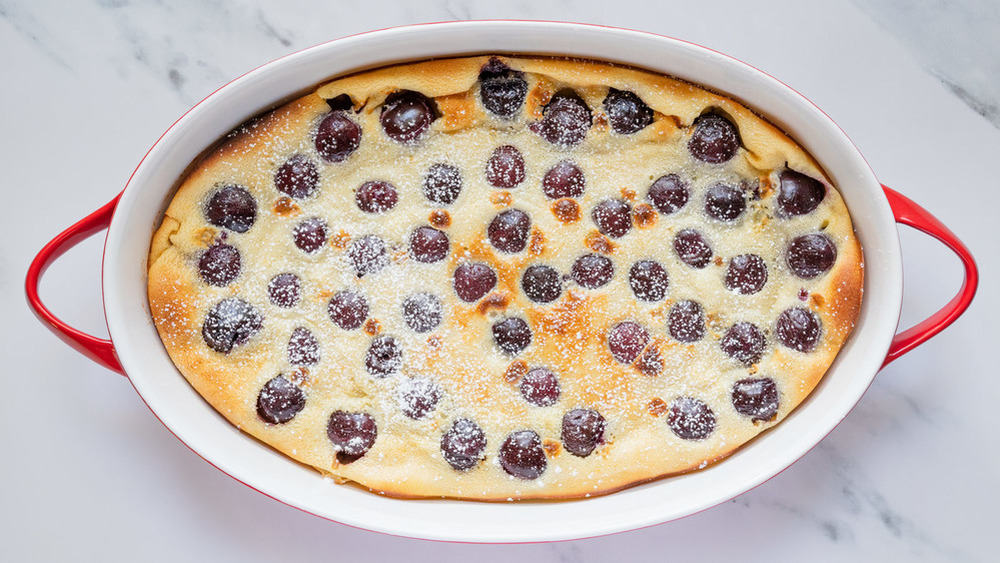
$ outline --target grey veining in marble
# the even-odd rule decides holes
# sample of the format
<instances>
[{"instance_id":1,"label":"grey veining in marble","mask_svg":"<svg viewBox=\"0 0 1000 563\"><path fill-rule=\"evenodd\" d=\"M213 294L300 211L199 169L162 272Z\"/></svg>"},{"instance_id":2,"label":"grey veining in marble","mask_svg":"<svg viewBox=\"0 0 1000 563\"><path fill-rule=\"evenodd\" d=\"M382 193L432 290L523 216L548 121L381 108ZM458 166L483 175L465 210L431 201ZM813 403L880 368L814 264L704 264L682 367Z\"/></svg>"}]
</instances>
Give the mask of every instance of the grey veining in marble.
<instances>
[{"instance_id":1,"label":"grey veining in marble","mask_svg":"<svg viewBox=\"0 0 1000 563\"><path fill-rule=\"evenodd\" d=\"M993 0L957 0L926 2L916 2L905 0L856 0L857 5L872 16L886 29L905 43L925 66L976 112L1000 128L1000 2Z\"/></svg>"}]
</instances>

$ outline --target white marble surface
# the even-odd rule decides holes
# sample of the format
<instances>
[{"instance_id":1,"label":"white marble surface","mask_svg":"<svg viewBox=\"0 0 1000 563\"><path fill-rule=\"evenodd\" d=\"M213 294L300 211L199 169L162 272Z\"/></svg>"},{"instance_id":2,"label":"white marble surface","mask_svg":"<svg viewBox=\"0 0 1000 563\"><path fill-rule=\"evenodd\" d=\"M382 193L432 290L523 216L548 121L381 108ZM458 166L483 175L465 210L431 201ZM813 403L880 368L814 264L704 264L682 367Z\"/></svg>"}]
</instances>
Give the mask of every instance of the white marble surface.
<instances>
[{"instance_id":1,"label":"white marble surface","mask_svg":"<svg viewBox=\"0 0 1000 563\"><path fill-rule=\"evenodd\" d=\"M395 0L314 3L219 0L211 2L50 1L0 0L0 116L0 226L0 341L4 357L0 434L5 452L0 468L0 559L7 561L346 560L604 561L616 558L669 560L848 560L996 561L995 506L1000 499L1000 382L993 357L1000 304L993 289L998 275L996 216L1000 208L1000 182L992 169L1000 155L999 5L993 0L968 0L921 8L910 2L776 2L763 9L759 3L735 1L703 3L639 0L536 3L442 0L421 5ZM865 154L881 180L926 206L968 243L982 267L983 288L969 313L946 332L882 371L855 411L811 453L776 478L732 501L680 521L603 538L544 545L496 546L452 545L389 537L325 521L282 505L236 482L195 456L156 421L126 381L78 356L37 323L24 303L22 285L29 259L56 233L107 201L122 188L147 148L187 108L229 80L285 53L351 33L414 22L503 17L594 22L677 36L732 55L776 76L809 97L837 121ZM73 249L50 269L41 291L54 310L76 326L104 335L99 276L101 236ZM906 283L903 325L924 317L949 299L961 280L957 260L928 238L903 230Z\"/></svg>"}]
</instances>

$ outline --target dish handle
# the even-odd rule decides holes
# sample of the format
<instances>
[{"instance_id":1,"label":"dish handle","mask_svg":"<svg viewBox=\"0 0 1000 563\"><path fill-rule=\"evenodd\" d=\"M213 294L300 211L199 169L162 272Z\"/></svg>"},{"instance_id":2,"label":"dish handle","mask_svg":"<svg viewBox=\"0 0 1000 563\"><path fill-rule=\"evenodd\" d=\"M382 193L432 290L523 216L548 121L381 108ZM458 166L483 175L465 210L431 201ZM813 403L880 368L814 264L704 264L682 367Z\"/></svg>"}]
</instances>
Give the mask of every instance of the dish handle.
<instances>
[{"instance_id":1,"label":"dish handle","mask_svg":"<svg viewBox=\"0 0 1000 563\"><path fill-rule=\"evenodd\" d=\"M935 217L913 201L888 187L882 186L894 215L896 222L912 227L941 241L960 258L964 267L964 279L958 294L937 312L910 328L895 335L883 364L883 368L893 361L934 336L950 325L965 312L973 299L978 285L978 271L975 261L966 246L943 224Z\"/></svg>"},{"instance_id":2,"label":"dish handle","mask_svg":"<svg viewBox=\"0 0 1000 563\"><path fill-rule=\"evenodd\" d=\"M72 327L54 315L42 302L38 292L39 283L41 277L50 264L71 248L96 233L108 228L121 194L118 194L115 198L58 235L42 248L33 260L27 272L25 287L27 300L35 315L57 336L71 347L102 366L123 375L124 371L117 357L111 341L90 335Z\"/></svg>"}]
</instances>

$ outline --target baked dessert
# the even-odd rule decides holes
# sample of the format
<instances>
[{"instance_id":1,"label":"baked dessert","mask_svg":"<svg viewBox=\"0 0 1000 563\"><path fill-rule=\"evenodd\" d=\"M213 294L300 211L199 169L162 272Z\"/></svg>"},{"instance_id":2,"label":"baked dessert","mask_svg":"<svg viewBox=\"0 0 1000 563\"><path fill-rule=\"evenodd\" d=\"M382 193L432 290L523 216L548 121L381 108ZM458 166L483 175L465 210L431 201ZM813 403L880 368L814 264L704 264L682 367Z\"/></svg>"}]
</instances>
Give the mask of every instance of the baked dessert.
<instances>
[{"instance_id":1,"label":"baked dessert","mask_svg":"<svg viewBox=\"0 0 1000 563\"><path fill-rule=\"evenodd\" d=\"M862 294L862 256L845 204L818 164L790 138L736 101L669 77L600 62L551 58L480 56L397 65L339 78L240 127L198 161L183 180L153 237L149 257L149 303L169 357L204 399L241 430L336 479L395 496L499 500L585 497L705 466L723 458L788 415L815 387L851 333Z\"/></svg>"}]
</instances>

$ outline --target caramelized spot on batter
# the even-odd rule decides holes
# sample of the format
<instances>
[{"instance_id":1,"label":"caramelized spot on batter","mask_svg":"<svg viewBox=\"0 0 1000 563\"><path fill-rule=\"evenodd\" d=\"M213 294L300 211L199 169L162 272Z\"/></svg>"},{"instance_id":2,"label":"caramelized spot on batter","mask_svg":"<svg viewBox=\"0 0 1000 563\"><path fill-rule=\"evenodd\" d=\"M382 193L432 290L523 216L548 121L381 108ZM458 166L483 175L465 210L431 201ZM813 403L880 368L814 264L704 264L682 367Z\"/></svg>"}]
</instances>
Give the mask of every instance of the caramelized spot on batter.
<instances>
[{"instance_id":1,"label":"caramelized spot on batter","mask_svg":"<svg viewBox=\"0 0 1000 563\"><path fill-rule=\"evenodd\" d=\"M440 337L436 335L431 335L433 336L428 337L427 342L428 346L433 349L437 349L441 346L442 342Z\"/></svg>"},{"instance_id":2,"label":"caramelized spot on batter","mask_svg":"<svg viewBox=\"0 0 1000 563\"><path fill-rule=\"evenodd\" d=\"M505 292L494 292L489 294L484 298L480 300L477 306L477 311L484 316L489 310L493 309L504 310L510 303L511 299L509 294Z\"/></svg>"},{"instance_id":3,"label":"caramelized spot on batter","mask_svg":"<svg viewBox=\"0 0 1000 563\"><path fill-rule=\"evenodd\" d=\"M648 228L653 226L657 223L658 215L648 203L640 203L633 208L633 216L635 224L640 228Z\"/></svg>"},{"instance_id":4,"label":"caramelized spot on batter","mask_svg":"<svg viewBox=\"0 0 1000 563\"><path fill-rule=\"evenodd\" d=\"M606 296L596 297L588 300L588 294L583 289L572 289L567 292L565 298L559 300L550 309L537 311L536 316L529 312L529 317L533 317L529 324L540 326L541 331L561 335L572 334L577 335L581 333L585 334L592 331L589 312L592 307L599 307L596 301L606 302Z\"/></svg>"},{"instance_id":5,"label":"caramelized spot on batter","mask_svg":"<svg viewBox=\"0 0 1000 563\"><path fill-rule=\"evenodd\" d=\"M661 416L668 411L668 406L662 399L658 398L653 398L647 405L647 409L653 417L657 417Z\"/></svg>"},{"instance_id":6,"label":"caramelized spot on batter","mask_svg":"<svg viewBox=\"0 0 1000 563\"><path fill-rule=\"evenodd\" d=\"M545 239L544 235L540 229L534 228L531 234L528 247L530 254L540 254L544 251L545 245Z\"/></svg>"},{"instance_id":7,"label":"caramelized spot on batter","mask_svg":"<svg viewBox=\"0 0 1000 563\"><path fill-rule=\"evenodd\" d=\"M334 248L341 250L345 249L350 244L351 238L347 232L343 230L339 230L332 234L329 239L329 244Z\"/></svg>"},{"instance_id":8,"label":"caramelized spot on batter","mask_svg":"<svg viewBox=\"0 0 1000 563\"><path fill-rule=\"evenodd\" d=\"M809 300L812 305L817 309L822 309L825 304L825 300L822 294L815 293L810 295L810 299Z\"/></svg>"},{"instance_id":9,"label":"caramelized spot on batter","mask_svg":"<svg viewBox=\"0 0 1000 563\"><path fill-rule=\"evenodd\" d=\"M284 217L289 217L298 215L300 211L299 207L291 198L284 196L277 199L274 204L274 212L278 215Z\"/></svg>"},{"instance_id":10,"label":"caramelized spot on batter","mask_svg":"<svg viewBox=\"0 0 1000 563\"><path fill-rule=\"evenodd\" d=\"M309 369L303 366L299 366L294 368L289 375L289 380L296 385L301 386L308 386L309 382Z\"/></svg>"},{"instance_id":11,"label":"caramelized spot on batter","mask_svg":"<svg viewBox=\"0 0 1000 563\"><path fill-rule=\"evenodd\" d=\"M641 373L650 377L658 375L662 370L664 366L664 362L656 345L652 344L642 352L633 365Z\"/></svg>"},{"instance_id":12,"label":"caramelized spot on batter","mask_svg":"<svg viewBox=\"0 0 1000 563\"><path fill-rule=\"evenodd\" d=\"M723 260L721 256L716 255L714 259L714 264L717 266L722 266L723 264Z\"/></svg>"},{"instance_id":13,"label":"caramelized spot on batter","mask_svg":"<svg viewBox=\"0 0 1000 563\"><path fill-rule=\"evenodd\" d=\"M543 448L547 454L551 457L555 457L559 455L562 448L560 442L551 439L547 439L543 441Z\"/></svg>"},{"instance_id":14,"label":"caramelized spot on batter","mask_svg":"<svg viewBox=\"0 0 1000 563\"><path fill-rule=\"evenodd\" d=\"M596 252L604 254L612 254L617 246L616 244L596 230L594 230L586 235L585 243L588 248Z\"/></svg>"},{"instance_id":15,"label":"caramelized spot on batter","mask_svg":"<svg viewBox=\"0 0 1000 563\"><path fill-rule=\"evenodd\" d=\"M572 223L580 220L581 216L581 211L579 206L575 200L570 198L562 198L555 201L551 204L551 210L555 217L562 223Z\"/></svg>"},{"instance_id":16,"label":"caramelized spot on batter","mask_svg":"<svg viewBox=\"0 0 1000 563\"><path fill-rule=\"evenodd\" d=\"M636 197L636 192L632 188L625 187L620 188L620 193L623 199L630 202L634 201Z\"/></svg>"},{"instance_id":17,"label":"caramelized spot on batter","mask_svg":"<svg viewBox=\"0 0 1000 563\"><path fill-rule=\"evenodd\" d=\"M436 209L429 215L429 221L433 227L444 228L450 226L451 222L451 219L448 211L441 209Z\"/></svg>"},{"instance_id":18,"label":"caramelized spot on batter","mask_svg":"<svg viewBox=\"0 0 1000 563\"><path fill-rule=\"evenodd\" d=\"M365 333L371 336L374 336L380 333L381 329L381 324L377 319L373 318L369 318L365 323L363 329Z\"/></svg>"},{"instance_id":19,"label":"caramelized spot on batter","mask_svg":"<svg viewBox=\"0 0 1000 563\"><path fill-rule=\"evenodd\" d=\"M768 176L762 176L758 185L759 194L760 198L765 198L769 196L773 193L774 189L769 174Z\"/></svg>"},{"instance_id":20,"label":"caramelized spot on batter","mask_svg":"<svg viewBox=\"0 0 1000 563\"><path fill-rule=\"evenodd\" d=\"M714 312L710 312L706 314L706 325L710 328L714 330L719 330L723 327L722 320L718 313Z\"/></svg>"},{"instance_id":21,"label":"caramelized spot on batter","mask_svg":"<svg viewBox=\"0 0 1000 563\"><path fill-rule=\"evenodd\" d=\"M677 116L669 115L665 115L658 112L654 112L654 120L652 124L645 129L650 132L645 134L654 134L659 137L667 137L681 134L682 124ZM670 142L665 139L657 139L658 142Z\"/></svg>"},{"instance_id":22,"label":"caramelized spot on batter","mask_svg":"<svg viewBox=\"0 0 1000 563\"><path fill-rule=\"evenodd\" d=\"M391 258L393 262L399 264L405 262L409 259L409 252L407 248L395 248L391 254Z\"/></svg>"},{"instance_id":23,"label":"caramelized spot on batter","mask_svg":"<svg viewBox=\"0 0 1000 563\"><path fill-rule=\"evenodd\" d=\"M446 132L466 129L475 125L477 113L476 108L476 102L470 94L472 90L451 95L435 97L434 101L437 105L441 115L435 126Z\"/></svg>"},{"instance_id":24,"label":"caramelized spot on batter","mask_svg":"<svg viewBox=\"0 0 1000 563\"><path fill-rule=\"evenodd\" d=\"M608 131L609 127L608 117L604 112L600 112L593 116L593 121L592 130L600 132Z\"/></svg>"},{"instance_id":25,"label":"caramelized spot on batter","mask_svg":"<svg viewBox=\"0 0 1000 563\"><path fill-rule=\"evenodd\" d=\"M212 227L204 227L197 230L196 235L198 241L201 246L207 247L213 244L219 231Z\"/></svg>"},{"instance_id":26,"label":"caramelized spot on batter","mask_svg":"<svg viewBox=\"0 0 1000 563\"><path fill-rule=\"evenodd\" d=\"M490 201L495 205L502 207L508 207L512 202L512 197L510 193L506 191L495 191L490 194Z\"/></svg>"},{"instance_id":27,"label":"caramelized spot on batter","mask_svg":"<svg viewBox=\"0 0 1000 563\"><path fill-rule=\"evenodd\" d=\"M507 382L512 385L516 384L527 372L527 363L523 360L514 360L507 368L504 373L504 377Z\"/></svg>"}]
</instances>

